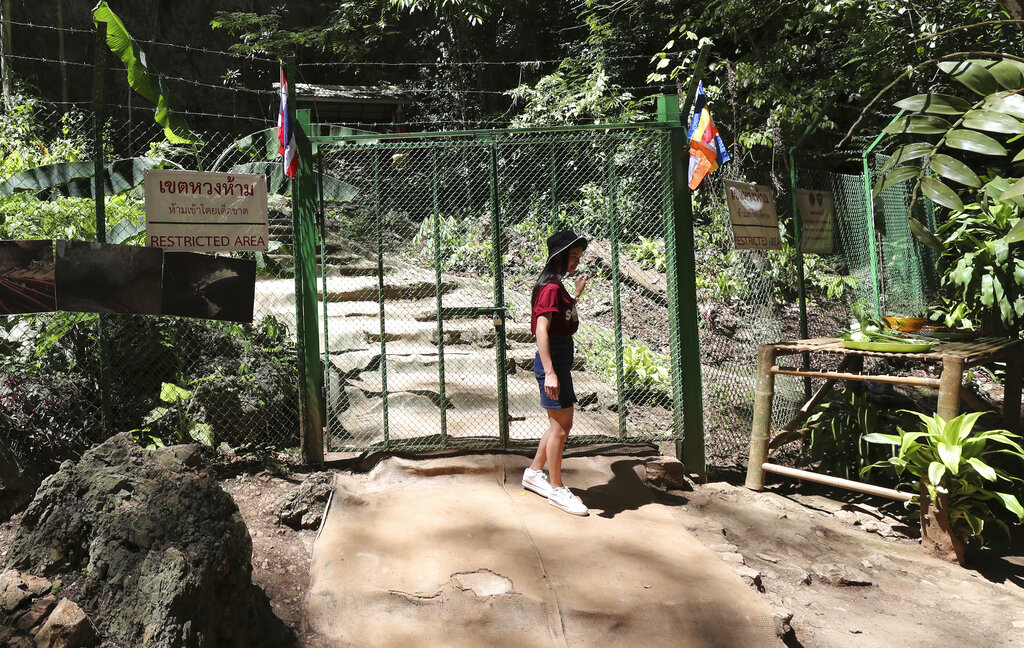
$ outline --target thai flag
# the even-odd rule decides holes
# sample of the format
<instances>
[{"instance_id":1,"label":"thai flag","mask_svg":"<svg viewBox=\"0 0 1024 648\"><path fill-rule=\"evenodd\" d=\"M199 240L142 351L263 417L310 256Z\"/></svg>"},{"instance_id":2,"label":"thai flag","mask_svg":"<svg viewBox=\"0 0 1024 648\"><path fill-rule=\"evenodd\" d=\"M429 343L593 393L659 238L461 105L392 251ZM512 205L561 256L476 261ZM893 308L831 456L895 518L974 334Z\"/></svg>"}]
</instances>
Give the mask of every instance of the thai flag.
<instances>
[{"instance_id":1,"label":"thai flag","mask_svg":"<svg viewBox=\"0 0 1024 648\"><path fill-rule=\"evenodd\" d=\"M707 99L701 82L699 81L689 133L690 143L689 176L689 189L695 190L707 174L717 170L720 165L730 160L724 143L711 117L707 104Z\"/></svg>"},{"instance_id":2,"label":"thai flag","mask_svg":"<svg viewBox=\"0 0 1024 648\"><path fill-rule=\"evenodd\" d=\"M289 115L289 108L287 102L288 88L283 66L280 71L280 106L277 129L277 136L281 145L279 151L284 157L284 174L290 178L295 178L298 166L298 161L296 140Z\"/></svg>"}]
</instances>

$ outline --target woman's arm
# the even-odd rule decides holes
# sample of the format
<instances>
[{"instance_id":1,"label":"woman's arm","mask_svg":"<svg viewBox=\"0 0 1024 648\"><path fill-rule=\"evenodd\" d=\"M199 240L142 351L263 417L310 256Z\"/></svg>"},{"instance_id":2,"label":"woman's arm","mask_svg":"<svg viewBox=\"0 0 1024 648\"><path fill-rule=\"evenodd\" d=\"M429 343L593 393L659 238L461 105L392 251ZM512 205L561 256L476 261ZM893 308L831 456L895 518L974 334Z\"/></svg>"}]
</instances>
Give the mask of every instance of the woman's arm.
<instances>
[{"instance_id":1,"label":"woman's arm","mask_svg":"<svg viewBox=\"0 0 1024 648\"><path fill-rule=\"evenodd\" d=\"M551 313L546 313L538 316L537 322L536 333L538 351L545 374L545 392L550 398L557 399L560 388L557 376L553 368L553 364L550 349L550 344L549 329L551 321Z\"/></svg>"}]
</instances>

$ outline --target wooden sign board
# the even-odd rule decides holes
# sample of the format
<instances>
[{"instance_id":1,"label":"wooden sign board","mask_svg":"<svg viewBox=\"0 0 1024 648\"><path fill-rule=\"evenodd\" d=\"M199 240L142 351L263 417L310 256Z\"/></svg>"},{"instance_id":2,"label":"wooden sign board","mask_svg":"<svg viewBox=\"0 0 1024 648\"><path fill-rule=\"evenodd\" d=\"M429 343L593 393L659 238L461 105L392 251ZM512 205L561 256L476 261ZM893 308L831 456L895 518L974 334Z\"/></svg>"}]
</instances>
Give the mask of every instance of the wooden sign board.
<instances>
[{"instance_id":1,"label":"wooden sign board","mask_svg":"<svg viewBox=\"0 0 1024 648\"><path fill-rule=\"evenodd\" d=\"M831 254L833 250L834 232L833 228L834 216L833 192L797 189L796 193L801 227L801 251L806 253Z\"/></svg>"},{"instance_id":2,"label":"wooden sign board","mask_svg":"<svg viewBox=\"0 0 1024 648\"><path fill-rule=\"evenodd\" d=\"M726 194L735 240L735 248L759 250L782 249L782 243L779 232L778 219L773 194L770 187L725 180Z\"/></svg>"}]
</instances>

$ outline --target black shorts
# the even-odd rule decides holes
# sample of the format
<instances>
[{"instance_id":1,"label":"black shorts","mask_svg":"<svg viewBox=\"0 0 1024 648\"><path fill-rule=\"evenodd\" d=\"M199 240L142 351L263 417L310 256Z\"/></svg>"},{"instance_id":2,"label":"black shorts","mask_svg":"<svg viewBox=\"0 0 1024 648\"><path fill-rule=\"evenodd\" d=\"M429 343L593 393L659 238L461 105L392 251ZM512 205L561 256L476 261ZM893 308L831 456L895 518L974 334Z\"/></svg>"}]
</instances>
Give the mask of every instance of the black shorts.
<instances>
[{"instance_id":1,"label":"black shorts","mask_svg":"<svg viewBox=\"0 0 1024 648\"><path fill-rule=\"evenodd\" d=\"M550 398L545 392L545 374L539 353L536 354L534 364L534 373L539 385L541 405L544 409L565 409L573 406L577 401L573 386L571 371L574 360L574 349L572 336L552 336L550 340L550 349L553 368L559 382L559 396L557 400Z\"/></svg>"}]
</instances>

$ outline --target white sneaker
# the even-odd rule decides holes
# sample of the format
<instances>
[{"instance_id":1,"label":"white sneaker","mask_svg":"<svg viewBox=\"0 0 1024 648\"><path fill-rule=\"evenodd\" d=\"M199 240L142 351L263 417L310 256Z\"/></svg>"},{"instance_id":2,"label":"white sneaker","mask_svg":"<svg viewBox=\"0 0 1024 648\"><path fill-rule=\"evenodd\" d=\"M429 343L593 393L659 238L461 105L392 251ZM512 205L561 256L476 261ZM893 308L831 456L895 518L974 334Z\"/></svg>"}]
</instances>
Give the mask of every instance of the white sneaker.
<instances>
[{"instance_id":1,"label":"white sneaker","mask_svg":"<svg viewBox=\"0 0 1024 648\"><path fill-rule=\"evenodd\" d=\"M530 490L544 497L548 497L552 491L552 487L546 474L541 470L534 470L528 467L524 472L522 484L525 489Z\"/></svg>"},{"instance_id":2,"label":"white sneaker","mask_svg":"<svg viewBox=\"0 0 1024 648\"><path fill-rule=\"evenodd\" d=\"M581 516L585 516L589 515L589 511L579 498L572 493L566 486L553 488L548 498L549 503L571 514Z\"/></svg>"}]
</instances>

